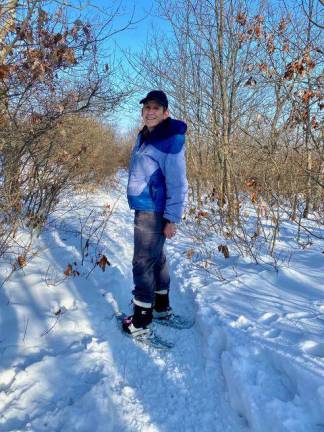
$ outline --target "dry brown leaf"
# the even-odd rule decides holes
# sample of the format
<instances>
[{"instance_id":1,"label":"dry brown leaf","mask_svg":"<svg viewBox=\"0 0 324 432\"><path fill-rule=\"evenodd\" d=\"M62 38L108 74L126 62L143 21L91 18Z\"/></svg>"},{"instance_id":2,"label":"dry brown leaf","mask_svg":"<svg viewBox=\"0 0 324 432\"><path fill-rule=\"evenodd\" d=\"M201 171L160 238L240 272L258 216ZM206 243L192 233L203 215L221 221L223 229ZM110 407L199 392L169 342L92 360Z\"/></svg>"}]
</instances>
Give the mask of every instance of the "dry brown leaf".
<instances>
[{"instance_id":1,"label":"dry brown leaf","mask_svg":"<svg viewBox=\"0 0 324 432\"><path fill-rule=\"evenodd\" d=\"M247 35L246 35L242 33L240 33L239 36L238 40L239 44L238 43L239 47L240 48L241 48L244 41L245 42L247 38Z\"/></svg>"},{"instance_id":2,"label":"dry brown leaf","mask_svg":"<svg viewBox=\"0 0 324 432\"><path fill-rule=\"evenodd\" d=\"M305 74L305 68L301 61L297 62L294 62L294 67L296 71L299 75L304 76Z\"/></svg>"},{"instance_id":3,"label":"dry brown leaf","mask_svg":"<svg viewBox=\"0 0 324 432\"><path fill-rule=\"evenodd\" d=\"M0 64L0 79L5 79L8 75L10 71L10 66L2 64L1 66Z\"/></svg>"},{"instance_id":4,"label":"dry brown leaf","mask_svg":"<svg viewBox=\"0 0 324 432\"><path fill-rule=\"evenodd\" d=\"M223 253L223 254L225 258L229 258L230 254L229 256L229 251L227 246L225 245L219 245L218 247L218 251L222 253Z\"/></svg>"},{"instance_id":5,"label":"dry brown leaf","mask_svg":"<svg viewBox=\"0 0 324 432\"><path fill-rule=\"evenodd\" d=\"M289 80L291 80L292 79L294 74L294 70L291 64L291 63L287 65L283 78Z\"/></svg>"},{"instance_id":6,"label":"dry brown leaf","mask_svg":"<svg viewBox=\"0 0 324 432\"><path fill-rule=\"evenodd\" d=\"M256 178L255 177L251 177L247 179L246 178L245 184L248 188L253 187L255 187L257 182Z\"/></svg>"},{"instance_id":7,"label":"dry brown leaf","mask_svg":"<svg viewBox=\"0 0 324 432\"><path fill-rule=\"evenodd\" d=\"M273 53L275 51L275 47L272 41L271 41L267 43L267 50L269 54Z\"/></svg>"},{"instance_id":8,"label":"dry brown leaf","mask_svg":"<svg viewBox=\"0 0 324 432\"><path fill-rule=\"evenodd\" d=\"M240 12L237 15L236 19L239 24L243 26L245 26L247 22L247 17L244 13Z\"/></svg>"},{"instance_id":9,"label":"dry brown leaf","mask_svg":"<svg viewBox=\"0 0 324 432\"><path fill-rule=\"evenodd\" d=\"M32 113L31 118L30 116L30 120L32 124L36 124L41 123L42 119L42 118L41 114L37 113Z\"/></svg>"},{"instance_id":10,"label":"dry brown leaf","mask_svg":"<svg viewBox=\"0 0 324 432\"><path fill-rule=\"evenodd\" d=\"M258 65L260 71L264 73L267 73L268 71L268 66L264 63L262 63Z\"/></svg>"},{"instance_id":11,"label":"dry brown leaf","mask_svg":"<svg viewBox=\"0 0 324 432\"><path fill-rule=\"evenodd\" d=\"M71 264L68 264L64 272L65 277L66 276L70 276L73 275L73 269Z\"/></svg>"},{"instance_id":12,"label":"dry brown leaf","mask_svg":"<svg viewBox=\"0 0 324 432\"><path fill-rule=\"evenodd\" d=\"M208 217L209 213L205 211L199 211L197 214L197 218L206 217Z\"/></svg>"},{"instance_id":13,"label":"dry brown leaf","mask_svg":"<svg viewBox=\"0 0 324 432\"><path fill-rule=\"evenodd\" d=\"M254 29L255 33L255 36L258 38L260 38L262 34L262 29L260 24L258 24L260 23L256 24Z\"/></svg>"},{"instance_id":14,"label":"dry brown leaf","mask_svg":"<svg viewBox=\"0 0 324 432\"><path fill-rule=\"evenodd\" d=\"M97 262L97 264L102 270L104 273L106 265L110 266L110 263L105 255L102 255L100 259Z\"/></svg>"},{"instance_id":15,"label":"dry brown leaf","mask_svg":"<svg viewBox=\"0 0 324 432\"><path fill-rule=\"evenodd\" d=\"M258 198L257 197L257 193L255 192L254 191L251 195L251 200L253 204L257 203Z\"/></svg>"},{"instance_id":16,"label":"dry brown leaf","mask_svg":"<svg viewBox=\"0 0 324 432\"><path fill-rule=\"evenodd\" d=\"M193 249L189 249L188 251L187 249L186 255L188 259L192 259L193 255L195 254L195 250Z\"/></svg>"},{"instance_id":17,"label":"dry brown leaf","mask_svg":"<svg viewBox=\"0 0 324 432\"><path fill-rule=\"evenodd\" d=\"M252 77L251 76L245 84L244 84L245 86L254 87L256 86L256 80Z\"/></svg>"},{"instance_id":18,"label":"dry brown leaf","mask_svg":"<svg viewBox=\"0 0 324 432\"><path fill-rule=\"evenodd\" d=\"M282 50L285 52L289 52L289 47L290 49L289 44L290 43L285 43L283 46Z\"/></svg>"},{"instance_id":19,"label":"dry brown leaf","mask_svg":"<svg viewBox=\"0 0 324 432\"><path fill-rule=\"evenodd\" d=\"M302 99L304 103L308 103L311 98L314 97L314 92L311 90L305 90L303 95Z\"/></svg>"},{"instance_id":20,"label":"dry brown leaf","mask_svg":"<svg viewBox=\"0 0 324 432\"><path fill-rule=\"evenodd\" d=\"M217 196L217 204L219 207L223 207L226 203L226 196L222 193Z\"/></svg>"},{"instance_id":21,"label":"dry brown leaf","mask_svg":"<svg viewBox=\"0 0 324 432\"><path fill-rule=\"evenodd\" d=\"M59 42L63 41L63 35L59 33L58 33L54 35L53 40L56 45Z\"/></svg>"},{"instance_id":22,"label":"dry brown leaf","mask_svg":"<svg viewBox=\"0 0 324 432\"><path fill-rule=\"evenodd\" d=\"M22 268L26 266L27 264L27 262L25 258L26 257L20 256L19 255L17 259L19 267Z\"/></svg>"},{"instance_id":23,"label":"dry brown leaf","mask_svg":"<svg viewBox=\"0 0 324 432\"><path fill-rule=\"evenodd\" d=\"M71 64L75 64L77 63L74 51L72 48L67 48L63 54L63 58L67 63Z\"/></svg>"},{"instance_id":24,"label":"dry brown leaf","mask_svg":"<svg viewBox=\"0 0 324 432\"><path fill-rule=\"evenodd\" d=\"M316 119L316 117L314 114L311 119L311 124L313 128L317 128L319 125L319 124Z\"/></svg>"},{"instance_id":25,"label":"dry brown leaf","mask_svg":"<svg viewBox=\"0 0 324 432\"><path fill-rule=\"evenodd\" d=\"M283 34L286 29L287 25L286 19L282 18L279 23L278 29L278 33L279 35Z\"/></svg>"}]
</instances>

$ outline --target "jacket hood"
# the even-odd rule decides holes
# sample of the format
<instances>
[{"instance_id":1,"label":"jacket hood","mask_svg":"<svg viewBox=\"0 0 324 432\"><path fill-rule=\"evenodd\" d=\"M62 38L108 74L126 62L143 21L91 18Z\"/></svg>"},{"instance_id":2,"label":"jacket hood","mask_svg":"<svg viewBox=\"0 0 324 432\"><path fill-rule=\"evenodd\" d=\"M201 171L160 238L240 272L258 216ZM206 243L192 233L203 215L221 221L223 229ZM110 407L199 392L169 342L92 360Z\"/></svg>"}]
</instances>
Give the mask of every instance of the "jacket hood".
<instances>
[{"instance_id":1,"label":"jacket hood","mask_svg":"<svg viewBox=\"0 0 324 432\"><path fill-rule=\"evenodd\" d=\"M183 135L187 132L187 127L186 123L180 120L176 120L169 117L168 118L155 127L150 133L145 125L140 132L141 138L143 139L148 143L153 143L157 141L165 140L174 135Z\"/></svg>"}]
</instances>

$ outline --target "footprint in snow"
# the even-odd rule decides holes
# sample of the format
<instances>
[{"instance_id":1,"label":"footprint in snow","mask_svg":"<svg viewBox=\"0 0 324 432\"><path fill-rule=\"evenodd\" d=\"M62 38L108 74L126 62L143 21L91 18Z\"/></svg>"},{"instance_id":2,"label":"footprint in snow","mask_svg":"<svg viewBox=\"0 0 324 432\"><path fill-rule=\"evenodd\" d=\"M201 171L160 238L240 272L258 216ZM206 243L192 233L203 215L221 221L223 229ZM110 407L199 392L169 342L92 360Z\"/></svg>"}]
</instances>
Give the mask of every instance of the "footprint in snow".
<instances>
[{"instance_id":1,"label":"footprint in snow","mask_svg":"<svg viewBox=\"0 0 324 432\"><path fill-rule=\"evenodd\" d=\"M241 315L234 321L233 321L230 323L231 327L235 328L239 328L245 330L246 330L253 326L252 322L248 320L245 316Z\"/></svg>"},{"instance_id":2,"label":"footprint in snow","mask_svg":"<svg viewBox=\"0 0 324 432\"><path fill-rule=\"evenodd\" d=\"M318 311L323 314L324 314L324 303L322 303L319 301L315 301L313 304L314 306L317 310Z\"/></svg>"},{"instance_id":3,"label":"footprint in snow","mask_svg":"<svg viewBox=\"0 0 324 432\"><path fill-rule=\"evenodd\" d=\"M263 324L268 325L278 320L279 316L277 313L267 312L260 317L258 321Z\"/></svg>"},{"instance_id":4,"label":"footprint in snow","mask_svg":"<svg viewBox=\"0 0 324 432\"><path fill-rule=\"evenodd\" d=\"M263 337L271 338L275 338L279 336L280 336L281 332L279 329L271 329L266 331L265 331L263 335L265 336Z\"/></svg>"},{"instance_id":5,"label":"footprint in snow","mask_svg":"<svg viewBox=\"0 0 324 432\"><path fill-rule=\"evenodd\" d=\"M284 316L289 320L300 319L311 318L315 315L314 314L309 312L305 312L301 311L302 312L294 312L288 313Z\"/></svg>"},{"instance_id":6,"label":"footprint in snow","mask_svg":"<svg viewBox=\"0 0 324 432\"><path fill-rule=\"evenodd\" d=\"M315 317L320 320L323 321L324 321L324 304L322 302L318 301L314 301L312 304L315 309L316 309L317 315Z\"/></svg>"},{"instance_id":7,"label":"footprint in snow","mask_svg":"<svg viewBox=\"0 0 324 432\"><path fill-rule=\"evenodd\" d=\"M8 390L15 379L16 374L16 370L13 368L11 369L7 369L1 372L0 375L0 392L2 391L6 391Z\"/></svg>"},{"instance_id":8,"label":"footprint in snow","mask_svg":"<svg viewBox=\"0 0 324 432\"><path fill-rule=\"evenodd\" d=\"M319 357L324 358L324 342L318 342L310 340L306 340L306 341L301 342L299 346L303 352Z\"/></svg>"}]
</instances>

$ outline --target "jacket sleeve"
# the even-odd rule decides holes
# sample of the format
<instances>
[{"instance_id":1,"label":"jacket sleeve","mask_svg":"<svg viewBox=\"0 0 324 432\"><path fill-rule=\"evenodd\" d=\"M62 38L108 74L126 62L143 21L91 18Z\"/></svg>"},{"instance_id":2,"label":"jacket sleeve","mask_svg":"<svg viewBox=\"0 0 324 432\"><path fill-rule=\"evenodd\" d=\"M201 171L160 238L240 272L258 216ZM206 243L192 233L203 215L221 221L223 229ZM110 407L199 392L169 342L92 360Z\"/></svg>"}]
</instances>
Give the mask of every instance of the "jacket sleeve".
<instances>
[{"instance_id":1,"label":"jacket sleeve","mask_svg":"<svg viewBox=\"0 0 324 432\"><path fill-rule=\"evenodd\" d=\"M185 135L174 135L168 152L165 158L164 172L166 188L166 207L163 216L171 222L176 223L181 222L183 212L187 198L188 186L186 174L185 147Z\"/></svg>"}]
</instances>

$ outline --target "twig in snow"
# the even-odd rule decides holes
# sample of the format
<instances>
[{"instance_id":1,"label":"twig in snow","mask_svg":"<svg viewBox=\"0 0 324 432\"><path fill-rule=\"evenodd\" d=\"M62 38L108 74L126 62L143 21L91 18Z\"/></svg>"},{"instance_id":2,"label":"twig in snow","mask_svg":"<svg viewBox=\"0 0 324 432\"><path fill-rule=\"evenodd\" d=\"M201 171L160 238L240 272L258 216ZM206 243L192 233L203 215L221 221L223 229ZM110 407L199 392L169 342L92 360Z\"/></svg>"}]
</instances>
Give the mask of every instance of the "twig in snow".
<instances>
[{"instance_id":1,"label":"twig in snow","mask_svg":"<svg viewBox=\"0 0 324 432\"><path fill-rule=\"evenodd\" d=\"M40 336L42 337L46 335L51 331L53 330L60 318L60 315L58 315L55 320L54 324L46 330L43 332L42 332Z\"/></svg>"},{"instance_id":2,"label":"twig in snow","mask_svg":"<svg viewBox=\"0 0 324 432\"><path fill-rule=\"evenodd\" d=\"M25 339L26 335L29 322L29 318L27 318L25 322L25 327L24 331L23 342L25 342Z\"/></svg>"}]
</instances>

